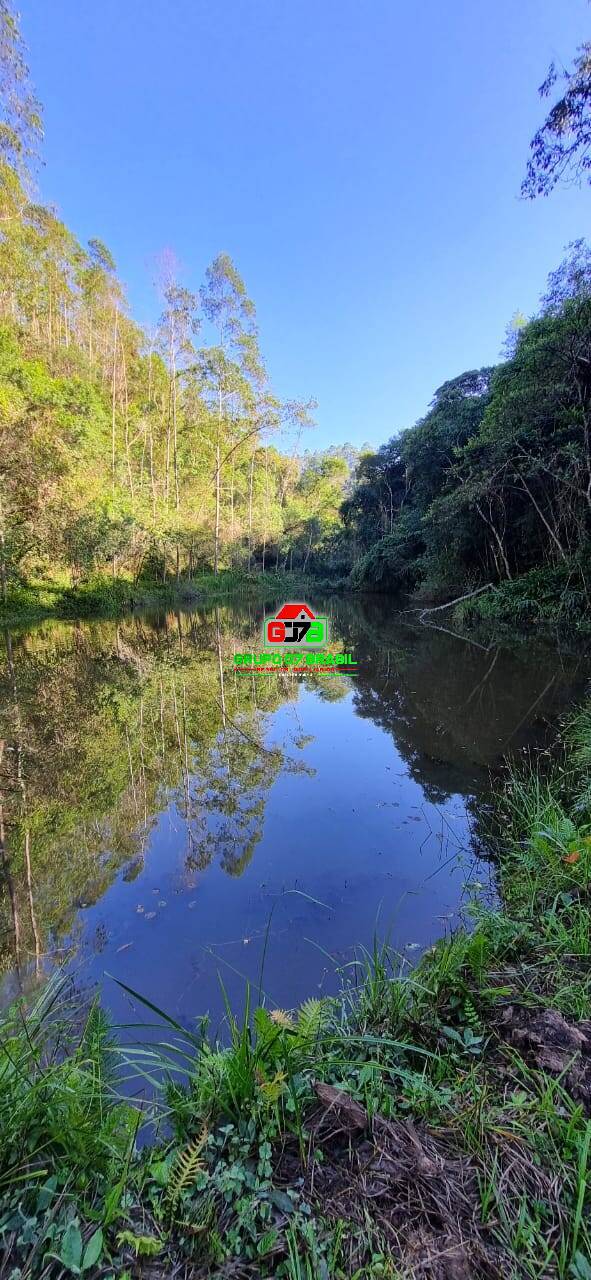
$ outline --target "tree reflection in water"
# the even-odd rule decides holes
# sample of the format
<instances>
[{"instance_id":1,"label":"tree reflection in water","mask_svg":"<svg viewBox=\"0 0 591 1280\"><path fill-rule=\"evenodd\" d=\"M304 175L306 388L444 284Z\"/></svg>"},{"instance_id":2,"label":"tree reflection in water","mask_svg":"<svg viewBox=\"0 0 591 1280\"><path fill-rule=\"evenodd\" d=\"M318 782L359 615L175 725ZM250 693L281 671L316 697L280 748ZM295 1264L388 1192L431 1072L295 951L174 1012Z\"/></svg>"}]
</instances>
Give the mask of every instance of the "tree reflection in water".
<instances>
[{"instance_id":1,"label":"tree reflection in water","mask_svg":"<svg viewBox=\"0 0 591 1280\"><path fill-rule=\"evenodd\" d=\"M53 963L74 955L84 939L84 914L107 895L110 885L140 882L153 849L168 843L164 867L175 872L176 891L189 894L209 867L235 878L244 875L263 836L269 796L275 787L286 821L274 859L279 868L284 838L301 850L302 887L311 888L310 824L333 861L347 836L337 809L346 809L350 775L364 771L362 754L346 762L333 818L323 773L354 722L369 721L393 741L398 761L429 804L441 805L451 796L483 799L490 774L505 753L539 739L545 725L582 692L589 670L586 658L531 645L488 649L395 616L385 601L335 598L321 605L330 614L335 645L356 655L358 675L330 679L312 671L301 678L276 669L264 676L236 674L232 669L232 653L260 647L261 610L234 604L184 613L131 616L119 622L47 623L26 632L4 633L5 662L0 687L0 960L5 977L5 997L39 979ZM312 728L304 733L297 717L305 697ZM362 873L365 850L357 844L354 864ZM384 804L391 804L390 781L384 773ZM379 798L366 818L372 831ZM372 837L378 846L386 841L381 830ZM291 774L304 778L299 790Z\"/></svg>"}]
</instances>

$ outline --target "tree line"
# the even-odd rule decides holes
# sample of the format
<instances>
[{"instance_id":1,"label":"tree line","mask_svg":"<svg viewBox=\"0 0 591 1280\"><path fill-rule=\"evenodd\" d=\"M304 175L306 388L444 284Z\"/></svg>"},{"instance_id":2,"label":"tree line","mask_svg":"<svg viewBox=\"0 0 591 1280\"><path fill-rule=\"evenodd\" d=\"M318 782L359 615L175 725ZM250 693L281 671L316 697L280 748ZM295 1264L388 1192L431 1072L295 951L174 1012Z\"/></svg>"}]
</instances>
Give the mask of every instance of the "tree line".
<instances>
[{"instance_id":1,"label":"tree line","mask_svg":"<svg viewBox=\"0 0 591 1280\"><path fill-rule=\"evenodd\" d=\"M351 575L354 585L419 590L424 597L443 599L484 583L509 584L525 575L554 574L558 589L573 592L589 603L591 528L591 251L581 240L571 246L567 258L551 278L538 315L527 322L518 316L509 331L507 358L498 366L465 372L440 386L424 419L360 461L355 488L343 506L344 521L350 535L355 563Z\"/></svg>"},{"instance_id":2,"label":"tree line","mask_svg":"<svg viewBox=\"0 0 591 1280\"><path fill-rule=\"evenodd\" d=\"M350 467L339 455L303 461L293 452L281 452L276 442L284 429L297 444L310 419L313 402L281 401L272 390L262 356L254 306L230 256L221 252L210 265L199 290L189 290L170 251L162 254L157 267L162 314L150 333L133 321L111 252L97 237L82 246L54 210L33 200L31 175L42 132L41 112L31 89L18 26L6 0L0 2L0 585L4 601L11 587L28 580L62 577L71 584L105 571L162 581L208 568L308 568L335 526Z\"/></svg>"}]
</instances>

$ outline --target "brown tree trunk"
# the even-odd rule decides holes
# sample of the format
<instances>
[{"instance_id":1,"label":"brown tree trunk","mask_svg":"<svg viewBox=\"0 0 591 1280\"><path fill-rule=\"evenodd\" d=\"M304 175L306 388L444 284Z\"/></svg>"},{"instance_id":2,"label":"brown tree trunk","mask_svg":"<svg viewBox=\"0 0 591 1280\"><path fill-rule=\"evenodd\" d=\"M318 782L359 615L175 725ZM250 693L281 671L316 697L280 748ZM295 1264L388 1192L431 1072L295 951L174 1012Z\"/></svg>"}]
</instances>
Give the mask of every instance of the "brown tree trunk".
<instances>
[{"instance_id":1,"label":"brown tree trunk","mask_svg":"<svg viewBox=\"0 0 591 1280\"><path fill-rule=\"evenodd\" d=\"M547 530L550 537L557 548L563 560L567 561L567 557L563 547L556 533L552 528L544 513L540 507L525 480L523 476L520 476L522 486L529 497L535 509Z\"/></svg>"},{"instance_id":2,"label":"brown tree trunk","mask_svg":"<svg viewBox=\"0 0 591 1280\"><path fill-rule=\"evenodd\" d=\"M475 503L476 509L484 522L490 529L497 544L499 551L505 570L508 580L512 580L512 576L508 560L505 551L502 539L492 519L487 517L484 513L479 503Z\"/></svg>"}]
</instances>

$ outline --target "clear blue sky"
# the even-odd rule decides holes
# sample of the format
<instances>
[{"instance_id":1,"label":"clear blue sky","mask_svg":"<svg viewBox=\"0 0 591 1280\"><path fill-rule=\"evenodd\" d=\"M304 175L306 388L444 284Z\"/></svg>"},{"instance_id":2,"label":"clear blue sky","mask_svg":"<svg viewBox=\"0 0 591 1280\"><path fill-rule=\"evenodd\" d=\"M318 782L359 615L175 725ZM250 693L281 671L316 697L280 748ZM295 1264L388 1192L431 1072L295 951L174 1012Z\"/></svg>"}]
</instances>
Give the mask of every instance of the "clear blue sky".
<instances>
[{"instance_id":1,"label":"clear blue sky","mask_svg":"<svg viewBox=\"0 0 591 1280\"><path fill-rule=\"evenodd\" d=\"M530 314L567 241L587 233L591 210L590 190L557 190L549 199L526 203L518 198L530 139L544 112L536 91L552 59L568 65L578 43L591 36L591 8L581 0L248 0L19 0L33 79L45 109L46 138L40 195L57 209L80 238L98 236L111 246L137 319L151 323L160 309L152 287L154 256L165 246L175 248L187 286L197 289L208 261L222 249L234 257L257 307L262 345L275 389L285 397L316 396L318 429L303 442L313 448L344 441L379 443L423 414L435 388L452 375L497 360L508 320L517 307Z\"/></svg>"}]
</instances>

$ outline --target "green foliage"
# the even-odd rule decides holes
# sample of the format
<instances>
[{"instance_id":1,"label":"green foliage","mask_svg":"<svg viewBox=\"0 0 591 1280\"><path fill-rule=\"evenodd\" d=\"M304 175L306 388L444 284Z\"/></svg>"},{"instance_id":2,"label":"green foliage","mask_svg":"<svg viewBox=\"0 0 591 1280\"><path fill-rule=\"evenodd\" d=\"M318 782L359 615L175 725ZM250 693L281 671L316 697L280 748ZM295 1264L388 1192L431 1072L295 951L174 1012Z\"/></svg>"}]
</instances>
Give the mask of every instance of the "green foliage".
<instances>
[{"instance_id":1,"label":"green foliage","mask_svg":"<svg viewBox=\"0 0 591 1280\"><path fill-rule=\"evenodd\" d=\"M575 792L576 811L583 814L591 812L591 706L584 705L569 719L566 729L569 747L571 751L574 768L574 775L577 780L577 784Z\"/></svg>"},{"instance_id":2,"label":"green foliage","mask_svg":"<svg viewBox=\"0 0 591 1280\"><path fill-rule=\"evenodd\" d=\"M564 91L551 108L545 120L534 136L531 145L526 177L522 185L522 193L530 198L549 194L557 184L566 181L589 181L591 162L589 155L589 136L591 128L591 42L585 42L578 51L571 69L558 73L553 62L540 89L540 95L544 98L548 97L560 78L564 84Z\"/></svg>"},{"instance_id":3,"label":"green foliage","mask_svg":"<svg viewBox=\"0 0 591 1280\"><path fill-rule=\"evenodd\" d=\"M458 604L452 613L456 623L472 625L481 622L499 622L508 627L530 628L555 624L566 630L586 632L589 624L588 589L584 567L575 561L567 566L547 566L529 570L515 579L498 583L494 590Z\"/></svg>"},{"instance_id":4,"label":"green foliage","mask_svg":"<svg viewBox=\"0 0 591 1280\"><path fill-rule=\"evenodd\" d=\"M97 1003L84 1010L54 979L34 1001L22 1000L0 1017L0 1247L12 1277L132 1275L140 1259L156 1258L161 1274L247 1272L296 1280L392 1280L409 1269L397 1250L407 1202L388 1239L383 1228L388 1195L350 1196L350 1223L337 1202L352 1167L371 1168L370 1143L397 1121L413 1147L416 1174L437 1182L438 1164L421 1153L421 1140L444 1139L446 1179L460 1166L460 1194L507 1274L583 1279L591 1275L589 1168L591 1127L564 1071L545 1070L502 1036L507 1013L542 1008L584 1018L591 994L588 889L591 873L591 716L587 707L564 730L564 752L551 770L512 771L499 803L497 842L501 904L475 910L474 928L443 939L404 975L385 945L363 954L339 999L306 1001L297 1012L247 1006L239 1022L229 1008L223 1041L188 1035L169 1017L162 1044L123 1050ZM163 264L165 309L154 344L130 319L111 253L98 238L83 248L51 210L31 203L20 180L41 129L13 14L0 0L1 115L0 120L0 586L4 617L35 607L67 617L86 612L118 614L151 590L160 603L174 589L292 594L308 571L343 574L354 559L353 586L438 592L491 582L495 589L460 607L460 619L505 617L530 623L583 617L588 608L591 311L589 255L580 244L553 279L540 316L516 329L503 366L466 373L439 388L427 416L402 438L360 458L352 492L347 462L333 451L300 464L271 446L271 433L284 423L305 424L310 406L278 403L266 381L251 299L231 258L220 254L208 270L201 296L205 345L196 350L197 298ZM6 827L17 896L32 839L38 885L61 840L71 849L84 827L84 856L58 860L68 887L56 909L62 923L75 878L95 891L135 846L119 811L139 776L154 809L162 782L182 793L188 769L207 778L207 804L227 819L222 864L230 873L253 852L262 787L274 779L282 757L269 752L262 784L258 744L245 730L233 737L225 721L248 714L237 688L221 708L216 684L173 655L168 639L155 660L123 625L117 628L116 654L77 642L64 679L56 683L41 637L30 639L19 692L7 638L8 717L17 748L6 753ZM355 1124L315 1148L322 1082L357 1104ZM553 123L580 127L587 106L585 50ZM23 679L31 698L26 750L44 761L25 805L20 781ZM220 773L215 745L223 723L229 775L253 801L242 809ZM144 1084L148 1063L157 1091L142 1107L121 1095L135 1071ZM337 1205L316 1188L327 1153L336 1171ZM197 836L190 849L194 867L206 866L213 849ZM145 1118L155 1125L152 1147L136 1142ZM52 723L36 714L41 697L57 707ZM36 957L43 951L30 903ZM429 1247L439 1209L426 1220ZM106 660L117 676L100 678ZM219 625L216 659L224 666Z\"/></svg>"},{"instance_id":5,"label":"green foliage","mask_svg":"<svg viewBox=\"0 0 591 1280\"><path fill-rule=\"evenodd\" d=\"M0 606L6 614L28 584L65 585L75 593L109 575L137 583L192 582L200 572L312 569L323 544L341 531L338 512L348 474L347 464L339 457L327 457L318 465L282 455L271 442L280 427L309 425L312 403L279 402L269 387L259 346L254 307L238 270L227 254L218 255L209 268L199 298L180 282L171 255L165 255L160 273L165 307L154 338L131 320L110 249L95 237L84 248L50 209L31 203L17 171L39 126L21 55L18 25L4 2L0 6L0 171L0 474ZM330 564L348 567L333 549ZM198 350L194 340L199 331L204 343Z\"/></svg>"},{"instance_id":6,"label":"green foliage","mask_svg":"<svg viewBox=\"0 0 591 1280\"><path fill-rule=\"evenodd\" d=\"M590 472L591 406L588 370L591 354L591 253L583 241L577 241L560 268L552 274L539 316L514 329L507 360L496 368L469 372L447 383L437 391L428 414L413 427L358 463L355 489L342 505L343 518L356 559L350 581L354 589L417 590L422 600L453 599L490 582L496 589L458 604L456 621L507 620L523 625L556 622L572 628L584 625L589 613L590 587L588 569L591 540Z\"/></svg>"},{"instance_id":7,"label":"green foliage","mask_svg":"<svg viewBox=\"0 0 591 1280\"><path fill-rule=\"evenodd\" d=\"M130 1230L125 1230L118 1232L116 1241L119 1246L128 1247L132 1249L136 1258L143 1257L156 1257L162 1250L162 1241L152 1236L144 1235L138 1235Z\"/></svg>"},{"instance_id":8,"label":"green foliage","mask_svg":"<svg viewBox=\"0 0 591 1280\"><path fill-rule=\"evenodd\" d=\"M132 1132L130 1109L123 1104L119 1107L105 1106L111 1087L109 1082L110 1038L103 1014L92 1006L74 1051L64 1058L54 1044L56 991L51 983L27 1018L27 1036L22 1035L22 1017L16 1007L4 1025L0 1051L0 1132L2 1136L2 1161L0 1177L8 1185L19 1171L38 1164L40 1155L45 1164L58 1168L66 1157L75 1173L77 1186L83 1191L95 1178L108 1177L112 1159L126 1150Z\"/></svg>"},{"instance_id":9,"label":"green foliage","mask_svg":"<svg viewBox=\"0 0 591 1280\"><path fill-rule=\"evenodd\" d=\"M53 979L35 1004L26 1012L19 1004L3 1016L0 1030L0 1233L6 1239L17 1232L19 1254L25 1261L35 1243L74 1276L94 1272L104 1251L104 1231L98 1223L107 1219L106 1204L133 1148L138 1118L132 1107L117 1098L112 1035L100 1008L94 1003L80 1025L80 1010L67 999L65 985Z\"/></svg>"},{"instance_id":10,"label":"green foliage","mask_svg":"<svg viewBox=\"0 0 591 1280\"><path fill-rule=\"evenodd\" d=\"M420 578L424 546L421 534L421 519L415 511L402 512L396 523L395 531L386 535L373 545L355 564L351 572L350 583L353 589L371 588L386 591L392 591L415 587Z\"/></svg>"},{"instance_id":11,"label":"green foliage","mask_svg":"<svg viewBox=\"0 0 591 1280\"><path fill-rule=\"evenodd\" d=\"M328 1033L333 1011L325 1000L309 1000L303 1004L295 1019L281 1010L269 1012L263 1007L257 1008L250 1023L248 1005L241 1025L229 1014L231 1045L227 1048L212 1047L206 1042L200 1047L189 1090L173 1085L169 1087L169 1102L181 1131L191 1116L210 1120L212 1115L226 1117L237 1123L245 1113L272 1114L279 1103L292 1111L297 1104L288 1089L288 1081L293 1083L301 1072L310 1067L317 1049Z\"/></svg>"},{"instance_id":12,"label":"green foliage","mask_svg":"<svg viewBox=\"0 0 591 1280\"><path fill-rule=\"evenodd\" d=\"M175 1162L171 1170L168 1182L168 1192L170 1203L173 1208L182 1192L194 1182L198 1173L203 1167L202 1152L208 1138L208 1131L204 1126L199 1136L184 1149L178 1151Z\"/></svg>"},{"instance_id":13,"label":"green foliage","mask_svg":"<svg viewBox=\"0 0 591 1280\"><path fill-rule=\"evenodd\" d=\"M2 71L2 99L0 113L0 151L5 167L7 163L26 173L31 160L35 157L39 140L43 133L40 107L30 86L28 68L25 61L23 44L19 28L19 18L11 9L6 0L0 0L0 64Z\"/></svg>"}]
</instances>

